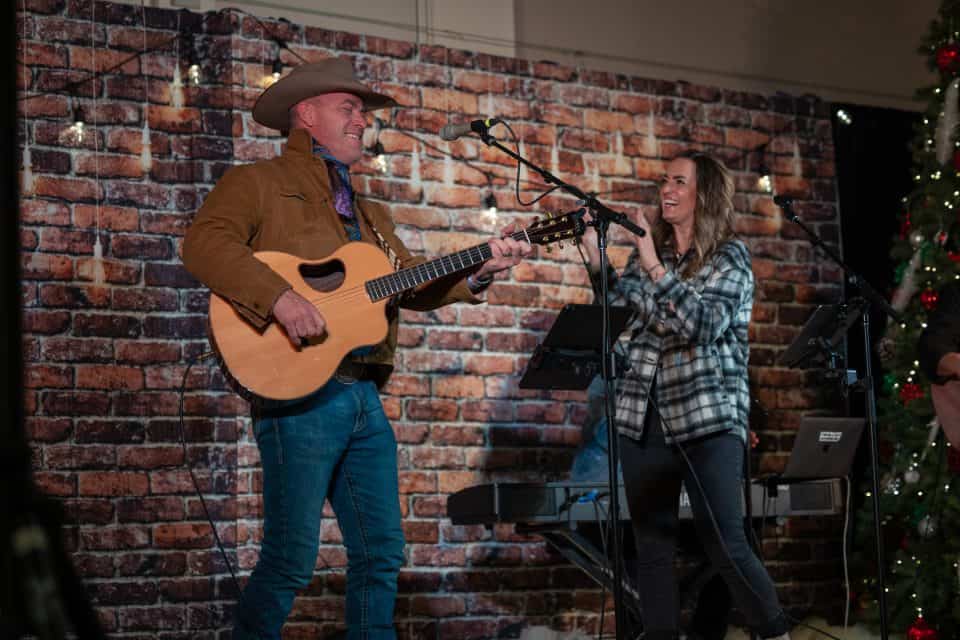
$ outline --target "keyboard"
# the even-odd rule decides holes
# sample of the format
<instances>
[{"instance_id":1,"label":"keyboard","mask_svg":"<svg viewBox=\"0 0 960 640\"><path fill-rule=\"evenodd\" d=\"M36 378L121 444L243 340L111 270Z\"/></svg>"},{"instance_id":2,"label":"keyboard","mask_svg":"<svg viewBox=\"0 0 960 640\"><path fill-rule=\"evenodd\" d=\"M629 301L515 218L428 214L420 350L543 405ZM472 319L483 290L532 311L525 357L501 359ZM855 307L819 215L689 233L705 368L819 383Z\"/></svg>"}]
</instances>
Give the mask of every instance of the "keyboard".
<instances>
[{"instance_id":1,"label":"keyboard","mask_svg":"<svg viewBox=\"0 0 960 640\"><path fill-rule=\"evenodd\" d=\"M494 483L472 486L450 495L447 505L448 515L454 524L532 523L597 521L605 518L610 495L607 483L566 481L547 483ZM753 517L778 517L831 515L843 512L843 497L839 478L769 485L758 481L751 483L751 504ZM688 495L684 489L680 495L679 513L680 519L692 519ZM629 512L625 492L621 486L619 500L621 520L629 520Z\"/></svg>"}]
</instances>

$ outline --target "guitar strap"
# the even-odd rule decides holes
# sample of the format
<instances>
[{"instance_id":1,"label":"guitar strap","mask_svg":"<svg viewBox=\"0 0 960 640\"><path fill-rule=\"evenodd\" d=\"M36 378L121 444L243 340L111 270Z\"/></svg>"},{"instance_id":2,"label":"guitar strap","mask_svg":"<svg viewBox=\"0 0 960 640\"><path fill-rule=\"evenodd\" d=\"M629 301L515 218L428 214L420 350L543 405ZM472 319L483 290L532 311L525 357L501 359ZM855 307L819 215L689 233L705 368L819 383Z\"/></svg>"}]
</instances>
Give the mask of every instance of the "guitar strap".
<instances>
[{"instance_id":1,"label":"guitar strap","mask_svg":"<svg viewBox=\"0 0 960 640\"><path fill-rule=\"evenodd\" d=\"M376 237L377 244L381 250L385 253L392 264L395 272L401 269L402 263L401 258L387 240L379 231L371 218L360 203L360 199L355 197L354 202L355 210L359 211L366 224L371 230ZM398 305L400 300L404 297L411 294L413 291L408 291L396 296L390 301L389 305Z\"/></svg>"}]
</instances>

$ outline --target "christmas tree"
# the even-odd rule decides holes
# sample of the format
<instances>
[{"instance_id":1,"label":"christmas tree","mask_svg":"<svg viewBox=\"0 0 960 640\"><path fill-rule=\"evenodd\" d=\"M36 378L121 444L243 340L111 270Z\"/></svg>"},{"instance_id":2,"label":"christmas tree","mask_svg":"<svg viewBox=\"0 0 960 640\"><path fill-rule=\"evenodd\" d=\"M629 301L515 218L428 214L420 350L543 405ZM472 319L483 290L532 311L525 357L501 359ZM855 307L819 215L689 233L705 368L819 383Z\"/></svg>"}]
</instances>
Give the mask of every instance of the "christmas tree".
<instances>
[{"instance_id":1,"label":"christmas tree","mask_svg":"<svg viewBox=\"0 0 960 640\"><path fill-rule=\"evenodd\" d=\"M879 400L881 487L880 500L885 546L885 572L889 629L910 638L960 638L960 477L960 442L951 446L940 431L930 397L930 382L920 369L916 345L929 313L937 307L939 288L960 276L960 129L960 1L944 1L920 49L940 82L917 92L928 107L918 123L913 146L913 191L903 198L900 231L893 247L896 286L890 303L902 314L902 322L890 322L878 348L884 372ZM868 482L860 489L863 506L857 517L858 580L851 586L861 619L878 621L872 504Z\"/></svg>"}]
</instances>

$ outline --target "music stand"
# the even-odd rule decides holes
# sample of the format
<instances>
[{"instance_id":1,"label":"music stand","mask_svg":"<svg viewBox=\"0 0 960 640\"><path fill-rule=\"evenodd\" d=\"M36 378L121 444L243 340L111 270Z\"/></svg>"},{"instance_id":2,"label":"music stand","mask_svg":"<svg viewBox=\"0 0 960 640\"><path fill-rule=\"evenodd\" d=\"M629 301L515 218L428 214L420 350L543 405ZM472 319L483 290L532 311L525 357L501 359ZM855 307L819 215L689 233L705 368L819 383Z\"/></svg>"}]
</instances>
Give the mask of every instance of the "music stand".
<instances>
[{"instance_id":1,"label":"music stand","mask_svg":"<svg viewBox=\"0 0 960 640\"><path fill-rule=\"evenodd\" d=\"M859 319L866 306L865 300L861 298L854 298L849 303L839 304L819 305L810 316L797 337L776 361L778 365L790 368L808 368L825 367L831 370L838 369L839 355L837 351L848 331Z\"/></svg>"},{"instance_id":2,"label":"music stand","mask_svg":"<svg viewBox=\"0 0 960 640\"><path fill-rule=\"evenodd\" d=\"M585 389L602 369L602 308L598 305L568 304L563 308L541 344L536 347L525 372L518 384L519 388L530 389L573 390ZM624 330L633 313L628 307L610 307L611 316L610 347Z\"/></svg>"}]
</instances>

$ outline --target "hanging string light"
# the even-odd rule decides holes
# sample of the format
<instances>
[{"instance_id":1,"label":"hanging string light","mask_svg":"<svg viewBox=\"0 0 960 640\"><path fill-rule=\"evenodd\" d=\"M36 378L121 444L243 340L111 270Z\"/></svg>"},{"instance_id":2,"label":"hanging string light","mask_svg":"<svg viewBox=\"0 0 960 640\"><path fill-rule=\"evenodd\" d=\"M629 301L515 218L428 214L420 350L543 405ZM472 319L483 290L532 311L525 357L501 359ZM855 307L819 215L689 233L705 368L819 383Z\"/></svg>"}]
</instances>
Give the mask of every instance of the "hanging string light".
<instances>
[{"instance_id":1,"label":"hanging string light","mask_svg":"<svg viewBox=\"0 0 960 640\"><path fill-rule=\"evenodd\" d=\"M382 120L378 117L374 117L373 123L372 127L366 130L365 137L369 136L369 141L366 145L368 152L374 157L373 162L373 166L379 173L383 174L387 173L388 165L385 153L385 149L380 141L380 133L384 124Z\"/></svg>"},{"instance_id":2,"label":"hanging string light","mask_svg":"<svg viewBox=\"0 0 960 640\"><path fill-rule=\"evenodd\" d=\"M25 132L24 141L24 149L22 157L22 172L21 195L32 195L34 191L34 176L32 170L32 161L30 147L29 119L28 115L29 103L25 103L23 109L24 128ZM27 64L27 57L26 43L27 39L26 0L23 0L23 31L21 39L22 50L21 59L23 63L23 84L25 92L29 91L30 85L29 70Z\"/></svg>"},{"instance_id":3,"label":"hanging string light","mask_svg":"<svg viewBox=\"0 0 960 640\"><path fill-rule=\"evenodd\" d=\"M192 33L185 34L188 42L186 60L188 68L187 73L189 83L196 87L200 84L201 76L198 54L196 49L195 38Z\"/></svg>"},{"instance_id":4,"label":"hanging string light","mask_svg":"<svg viewBox=\"0 0 960 640\"><path fill-rule=\"evenodd\" d=\"M492 225L496 223L498 216L498 209L496 197L491 190L484 198L483 203L484 208L483 215L484 222L488 223Z\"/></svg>"},{"instance_id":5,"label":"hanging string light","mask_svg":"<svg viewBox=\"0 0 960 640\"><path fill-rule=\"evenodd\" d=\"M143 115L143 124L141 136L141 147L140 164L144 174L148 174L152 168L152 149L151 136L149 124L149 77L144 73L144 92ZM145 0L141 0L142 9L143 27L142 31L143 39L143 50L145 55L147 51L146 11Z\"/></svg>"},{"instance_id":6,"label":"hanging string light","mask_svg":"<svg viewBox=\"0 0 960 640\"><path fill-rule=\"evenodd\" d=\"M99 147L96 133L98 120L97 92L93 91L93 134L95 177L95 209L96 231L93 254L92 280L97 284L102 284L105 280L105 270L103 260L103 247L101 239L100 177L99 170ZM96 70L96 34L95 11L96 3L92 3L90 20L91 32L91 45L92 67Z\"/></svg>"},{"instance_id":7,"label":"hanging string light","mask_svg":"<svg viewBox=\"0 0 960 640\"><path fill-rule=\"evenodd\" d=\"M180 68L180 46L181 20L182 12L178 12L177 19L177 28L178 36L175 41L175 63L173 69L173 75L170 86L170 104L175 108L182 108L184 103L183 84Z\"/></svg>"},{"instance_id":8,"label":"hanging string light","mask_svg":"<svg viewBox=\"0 0 960 640\"><path fill-rule=\"evenodd\" d=\"M62 131L59 137L61 143L73 146L80 146L83 142L86 136L87 128L83 117L83 113L80 105L76 98L71 97L72 109L71 108L72 118L72 123Z\"/></svg>"}]
</instances>

